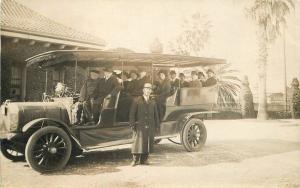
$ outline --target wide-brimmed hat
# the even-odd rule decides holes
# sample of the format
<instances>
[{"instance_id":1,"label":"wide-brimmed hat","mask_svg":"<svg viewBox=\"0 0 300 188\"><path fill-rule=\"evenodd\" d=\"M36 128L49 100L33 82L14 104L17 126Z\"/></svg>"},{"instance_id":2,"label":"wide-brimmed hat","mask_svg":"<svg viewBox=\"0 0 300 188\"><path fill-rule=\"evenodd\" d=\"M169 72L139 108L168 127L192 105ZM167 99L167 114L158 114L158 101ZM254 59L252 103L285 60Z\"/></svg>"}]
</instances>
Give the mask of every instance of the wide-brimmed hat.
<instances>
[{"instance_id":1,"label":"wide-brimmed hat","mask_svg":"<svg viewBox=\"0 0 300 188\"><path fill-rule=\"evenodd\" d=\"M159 70L158 74L157 72L158 75L162 73L167 76L167 71L165 70Z\"/></svg>"},{"instance_id":2,"label":"wide-brimmed hat","mask_svg":"<svg viewBox=\"0 0 300 188\"><path fill-rule=\"evenodd\" d=\"M213 73L215 72L211 69L208 69L207 71L207 75L209 72Z\"/></svg>"},{"instance_id":3,"label":"wide-brimmed hat","mask_svg":"<svg viewBox=\"0 0 300 188\"><path fill-rule=\"evenodd\" d=\"M127 72L120 73L122 74L122 75L127 77L128 79L130 76L131 75Z\"/></svg>"},{"instance_id":4,"label":"wide-brimmed hat","mask_svg":"<svg viewBox=\"0 0 300 188\"><path fill-rule=\"evenodd\" d=\"M130 76L132 74L136 74L138 76L139 75L137 71L135 70L131 70L130 72Z\"/></svg>"},{"instance_id":5,"label":"wide-brimmed hat","mask_svg":"<svg viewBox=\"0 0 300 188\"><path fill-rule=\"evenodd\" d=\"M148 88L152 89L152 84L150 83L145 83L144 86L144 88Z\"/></svg>"},{"instance_id":6,"label":"wide-brimmed hat","mask_svg":"<svg viewBox=\"0 0 300 188\"><path fill-rule=\"evenodd\" d=\"M197 72L196 71L192 71L191 74L192 75L197 75Z\"/></svg>"},{"instance_id":7,"label":"wide-brimmed hat","mask_svg":"<svg viewBox=\"0 0 300 188\"><path fill-rule=\"evenodd\" d=\"M170 73L170 75L174 75L175 74L176 76L176 71L175 70L171 70Z\"/></svg>"},{"instance_id":8,"label":"wide-brimmed hat","mask_svg":"<svg viewBox=\"0 0 300 188\"><path fill-rule=\"evenodd\" d=\"M203 72L199 71L201 72L198 72L198 76L205 76Z\"/></svg>"},{"instance_id":9,"label":"wide-brimmed hat","mask_svg":"<svg viewBox=\"0 0 300 188\"><path fill-rule=\"evenodd\" d=\"M99 74L101 72L98 70L93 69L88 72L93 73Z\"/></svg>"},{"instance_id":10,"label":"wide-brimmed hat","mask_svg":"<svg viewBox=\"0 0 300 188\"><path fill-rule=\"evenodd\" d=\"M103 70L105 72L113 72L113 67L111 66L106 66L108 67L104 67Z\"/></svg>"}]
</instances>

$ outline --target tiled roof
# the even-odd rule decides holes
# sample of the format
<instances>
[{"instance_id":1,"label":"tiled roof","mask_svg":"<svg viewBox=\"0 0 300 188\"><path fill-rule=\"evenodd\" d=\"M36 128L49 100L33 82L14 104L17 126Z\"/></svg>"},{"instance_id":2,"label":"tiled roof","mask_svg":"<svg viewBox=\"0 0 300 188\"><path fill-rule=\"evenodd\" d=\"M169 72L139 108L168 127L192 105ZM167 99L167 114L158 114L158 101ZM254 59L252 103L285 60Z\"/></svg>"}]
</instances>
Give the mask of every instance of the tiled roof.
<instances>
[{"instance_id":1,"label":"tiled roof","mask_svg":"<svg viewBox=\"0 0 300 188\"><path fill-rule=\"evenodd\" d=\"M23 33L45 37L73 41L88 44L98 45L101 46L105 45L105 41L101 39L86 33L78 31L72 28L66 26L62 24L56 22L28 8L21 4L13 0L2 0L1 5L1 30L5 30Z\"/></svg>"}]
</instances>

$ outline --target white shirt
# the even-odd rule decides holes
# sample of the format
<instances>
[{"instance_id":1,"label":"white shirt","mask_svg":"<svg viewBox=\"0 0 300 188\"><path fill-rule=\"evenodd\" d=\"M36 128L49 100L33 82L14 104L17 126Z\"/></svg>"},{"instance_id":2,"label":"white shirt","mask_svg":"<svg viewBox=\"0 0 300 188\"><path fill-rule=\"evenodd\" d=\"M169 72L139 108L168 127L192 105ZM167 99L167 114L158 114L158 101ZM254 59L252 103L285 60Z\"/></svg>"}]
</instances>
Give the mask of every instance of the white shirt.
<instances>
[{"instance_id":1,"label":"white shirt","mask_svg":"<svg viewBox=\"0 0 300 188\"><path fill-rule=\"evenodd\" d=\"M111 77L112 73L110 74L106 77L105 78L106 81Z\"/></svg>"},{"instance_id":2,"label":"white shirt","mask_svg":"<svg viewBox=\"0 0 300 188\"><path fill-rule=\"evenodd\" d=\"M144 95L143 96L144 98L147 103L149 102L149 97L148 97Z\"/></svg>"}]
</instances>

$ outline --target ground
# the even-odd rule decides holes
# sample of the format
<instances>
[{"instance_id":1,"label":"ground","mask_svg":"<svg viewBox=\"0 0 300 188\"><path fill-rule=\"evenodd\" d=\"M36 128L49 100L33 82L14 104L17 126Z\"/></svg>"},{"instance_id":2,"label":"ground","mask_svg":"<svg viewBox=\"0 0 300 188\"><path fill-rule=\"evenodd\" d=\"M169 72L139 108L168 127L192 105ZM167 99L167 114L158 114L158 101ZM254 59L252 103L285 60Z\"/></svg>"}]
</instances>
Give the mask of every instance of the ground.
<instances>
[{"instance_id":1,"label":"ground","mask_svg":"<svg viewBox=\"0 0 300 188\"><path fill-rule=\"evenodd\" d=\"M150 161L151 165L130 167L131 158L129 145L113 151L105 151L89 153L70 162L64 170L50 174L40 174L30 169L25 162L11 162L0 155L1 173L1 187L8 188L17 188L21 187L28 188L54 188L58 187L83 188L106 187L110 188L117 187L173 187L203 187L207 188L212 187L256 187L271 188L276 187L293 188L300 187L300 121L292 120L271 120L267 121L247 120L207 120L205 123L208 133L208 138L205 146L200 152L186 152L182 146L174 144L166 140L155 146L155 152L151 156Z\"/></svg>"}]
</instances>

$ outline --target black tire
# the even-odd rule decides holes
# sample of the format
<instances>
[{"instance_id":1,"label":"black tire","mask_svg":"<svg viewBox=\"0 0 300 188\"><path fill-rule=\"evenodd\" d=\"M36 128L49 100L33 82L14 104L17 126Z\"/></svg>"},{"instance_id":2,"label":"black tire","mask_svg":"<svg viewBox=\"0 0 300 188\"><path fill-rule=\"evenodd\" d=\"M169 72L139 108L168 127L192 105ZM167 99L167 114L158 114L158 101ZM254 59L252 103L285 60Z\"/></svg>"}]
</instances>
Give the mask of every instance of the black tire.
<instances>
[{"instance_id":1,"label":"black tire","mask_svg":"<svg viewBox=\"0 0 300 188\"><path fill-rule=\"evenodd\" d=\"M0 148L1 146L1 152L3 155L4 156L8 159L14 161L23 161L25 160L25 156L24 154L19 152L15 149L14 148L13 144L6 140L2 140L1 143Z\"/></svg>"},{"instance_id":2,"label":"black tire","mask_svg":"<svg viewBox=\"0 0 300 188\"><path fill-rule=\"evenodd\" d=\"M29 139L26 146L25 153L26 159L31 168L37 171L42 173L60 170L65 167L65 166L69 160L71 154L72 148L72 144L70 138L64 130L60 128L56 127L49 126L40 129L35 132Z\"/></svg>"},{"instance_id":3,"label":"black tire","mask_svg":"<svg viewBox=\"0 0 300 188\"><path fill-rule=\"evenodd\" d=\"M198 119L192 118L187 122L182 130L181 135L181 142L186 150L189 152L195 151L199 151L202 148L206 141L207 136L207 132L205 126L202 121Z\"/></svg>"},{"instance_id":4,"label":"black tire","mask_svg":"<svg viewBox=\"0 0 300 188\"><path fill-rule=\"evenodd\" d=\"M161 139L155 139L154 142L154 144L158 144L163 140Z\"/></svg>"}]
</instances>

